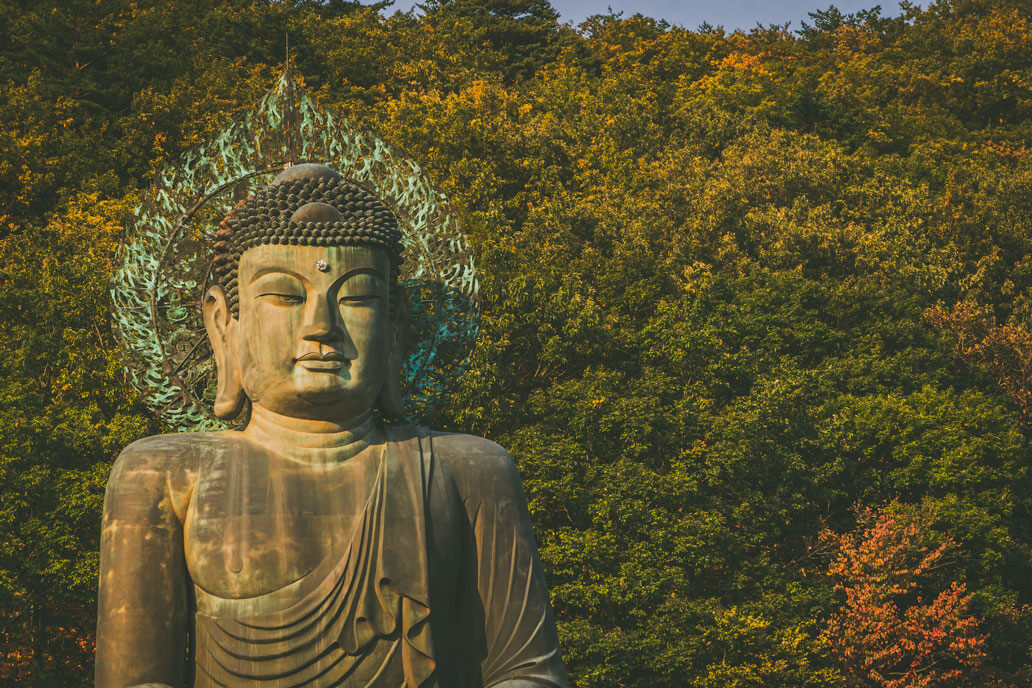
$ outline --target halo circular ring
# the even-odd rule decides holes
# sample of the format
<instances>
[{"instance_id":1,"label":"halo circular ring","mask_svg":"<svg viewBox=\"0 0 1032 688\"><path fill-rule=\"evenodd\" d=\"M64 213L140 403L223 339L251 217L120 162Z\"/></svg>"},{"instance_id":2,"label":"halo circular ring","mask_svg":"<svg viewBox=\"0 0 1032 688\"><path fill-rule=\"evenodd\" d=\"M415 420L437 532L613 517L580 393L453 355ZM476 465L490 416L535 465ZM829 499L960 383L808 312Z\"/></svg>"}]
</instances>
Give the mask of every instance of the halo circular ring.
<instances>
[{"instance_id":1,"label":"halo circular ring","mask_svg":"<svg viewBox=\"0 0 1032 688\"><path fill-rule=\"evenodd\" d=\"M420 422L431 418L452 381L460 375L477 336L479 312L477 274L463 233L447 202L414 161L374 135L350 125L307 98L288 73L265 97L213 140L188 152L179 165L161 172L128 228L120 250L121 263L112 279L113 325L125 352L127 376L149 406L174 430L216 430L226 426L211 413L216 376L200 315L200 302L211 279L214 229L235 202L268 184L280 170L301 162L317 162L332 167L384 200L397 215L406 258L399 276L408 293L410 330L408 358L403 367L402 386L406 416Z\"/></svg>"}]
</instances>

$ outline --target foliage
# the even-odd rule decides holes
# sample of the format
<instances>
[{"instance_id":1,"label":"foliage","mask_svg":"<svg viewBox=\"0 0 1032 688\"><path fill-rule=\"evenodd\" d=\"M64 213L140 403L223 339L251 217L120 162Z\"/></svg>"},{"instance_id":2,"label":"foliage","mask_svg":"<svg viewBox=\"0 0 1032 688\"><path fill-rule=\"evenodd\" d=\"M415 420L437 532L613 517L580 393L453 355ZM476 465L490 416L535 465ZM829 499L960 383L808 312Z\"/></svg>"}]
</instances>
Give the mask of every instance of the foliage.
<instances>
[{"instance_id":1,"label":"foliage","mask_svg":"<svg viewBox=\"0 0 1032 688\"><path fill-rule=\"evenodd\" d=\"M548 2L429 0L414 14L336 1L222 0L0 1L0 489L0 682L28 686L88 684L100 505L109 463L123 445L160 429L128 393L108 330L106 288L121 221L155 173L268 90L283 66L284 38L289 33L293 66L312 94L411 152L461 210L481 268L484 320L471 368L436 426L488 436L512 450L524 478L570 672L583 687L844 686L867 670L859 656L897 657L895 672L919 655L900 645L929 631L946 633L923 648L955 682L1027 686L1032 667L1032 490L1024 365L1032 306L1032 27L1032 8L1022 0L963 0L846 15L832 8L815 13L798 34L777 26L732 33L709 26L694 32L641 16L597 15L578 28L560 25ZM842 645L862 591L884 615L881 629ZM905 570L909 593L862 586L863 576ZM950 542L950 567L920 565ZM971 639L971 652L950 655L945 637ZM903 516L918 511L936 515L920 532ZM875 564L875 550L911 558Z\"/></svg>"},{"instance_id":2,"label":"foliage","mask_svg":"<svg viewBox=\"0 0 1032 688\"><path fill-rule=\"evenodd\" d=\"M965 362L985 368L1011 397L1021 415L1022 422L1027 428L1032 422L1032 335L1025 326L1015 324L997 325L974 303L966 301L957 304L949 311L935 307L926 312L926 317L936 326L956 336L958 356Z\"/></svg>"},{"instance_id":3,"label":"foliage","mask_svg":"<svg viewBox=\"0 0 1032 688\"><path fill-rule=\"evenodd\" d=\"M828 571L836 582L835 588L845 594L845 606L831 616L825 634L853 685L892 688L928 688L934 686L971 685L970 678L985 659L985 637L980 634L976 618L970 615L971 598L964 583L953 581L946 587L929 584L941 570L949 566L949 557L955 544L948 538L933 547L924 541L926 524L915 518L886 512L876 515L868 509L862 514L858 531L841 536L825 532L836 551Z\"/></svg>"}]
</instances>

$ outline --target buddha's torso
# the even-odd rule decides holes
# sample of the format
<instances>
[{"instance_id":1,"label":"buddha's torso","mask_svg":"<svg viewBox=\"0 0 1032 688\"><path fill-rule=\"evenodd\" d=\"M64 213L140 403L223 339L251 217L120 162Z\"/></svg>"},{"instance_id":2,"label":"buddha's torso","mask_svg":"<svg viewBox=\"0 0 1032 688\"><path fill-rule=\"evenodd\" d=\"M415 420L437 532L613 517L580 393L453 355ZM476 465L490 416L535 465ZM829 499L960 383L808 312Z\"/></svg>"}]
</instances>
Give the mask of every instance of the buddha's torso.
<instances>
[{"instance_id":1,"label":"buddha's torso","mask_svg":"<svg viewBox=\"0 0 1032 688\"><path fill-rule=\"evenodd\" d=\"M567 685L515 467L505 450L482 438L434 433L415 426L379 427L365 446L345 456L333 451L314 462L310 451L292 455L274 442L252 442L244 432L163 435L140 440L122 453L112 473L105 504L103 596L98 636L98 684L114 688L155 682L201 688L232 686L253 688L395 686L478 688L515 677L553 686ZM111 564L126 556L154 565L129 569ZM187 681L177 667L189 639Z\"/></svg>"},{"instance_id":2,"label":"buddha's torso","mask_svg":"<svg viewBox=\"0 0 1032 688\"><path fill-rule=\"evenodd\" d=\"M411 622L406 605L428 603L430 577L435 578L436 602L432 627L447 621L450 594L457 582L460 544L455 534L455 503L448 500L411 504L412 486L420 484L420 466L381 434L360 452L341 461L314 462L281 455L236 434L219 443L217 451L206 452L197 468L183 524L185 557L196 603L196 687L258 685L402 685L406 679L403 653L413 654L404 637ZM439 532L428 536L407 524L426 509ZM435 542L433 555L427 551L427 541Z\"/></svg>"}]
</instances>

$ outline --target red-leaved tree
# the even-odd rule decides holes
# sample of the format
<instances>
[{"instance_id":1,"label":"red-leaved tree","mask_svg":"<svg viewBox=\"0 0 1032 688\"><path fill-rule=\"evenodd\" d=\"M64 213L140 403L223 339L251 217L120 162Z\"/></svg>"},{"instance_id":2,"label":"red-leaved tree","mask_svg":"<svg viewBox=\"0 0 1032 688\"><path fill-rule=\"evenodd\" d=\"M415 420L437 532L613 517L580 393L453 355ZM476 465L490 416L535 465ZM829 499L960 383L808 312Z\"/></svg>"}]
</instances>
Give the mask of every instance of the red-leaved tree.
<instances>
[{"instance_id":1,"label":"red-leaved tree","mask_svg":"<svg viewBox=\"0 0 1032 688\"><path fill-rule=\"evenodd\" d=\"M970 612L970 598L963 583L943 580L942 574L955 543L948 539L933 547L923 543L921 522L889 511L877 513L867 509L855 530L842 536L826 531L822 538L836 550L828 571L835 581L835 588L845 596L842 606L829 618L824 634L852 686L868 688L926 688L970 685L985 659L985 636L979 632L978 621Z\"/></svg>"}]
</instances>

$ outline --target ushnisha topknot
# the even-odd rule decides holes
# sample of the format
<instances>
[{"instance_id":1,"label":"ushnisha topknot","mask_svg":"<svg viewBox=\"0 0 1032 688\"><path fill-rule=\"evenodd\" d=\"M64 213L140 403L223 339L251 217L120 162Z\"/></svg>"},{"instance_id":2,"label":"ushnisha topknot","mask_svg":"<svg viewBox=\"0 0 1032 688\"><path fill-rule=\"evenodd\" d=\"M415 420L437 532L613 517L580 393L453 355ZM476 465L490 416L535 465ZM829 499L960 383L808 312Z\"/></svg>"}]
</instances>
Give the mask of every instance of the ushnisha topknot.
<instances>
[{"instance_id":1,"label":"ushnisha topknot","mask_svg":"<svg viewBox=\"0 0 1032 688\"><path fill-rule=\"evenodd\" d=\"M269 186L249 197L233 208L222 222L215 236L214 274L217 282L224 289L233 315L238 313L237 273L240 257L247 249L264 244L278 244L324 246L370 246L384 249L390 258L392 284L396 279L399 265L403 262L401 238L394 213L374 195L357 184L348 181L335 170L320 164L304 163L287 168L276 177Z\"/></svg>"}]
</instances>

